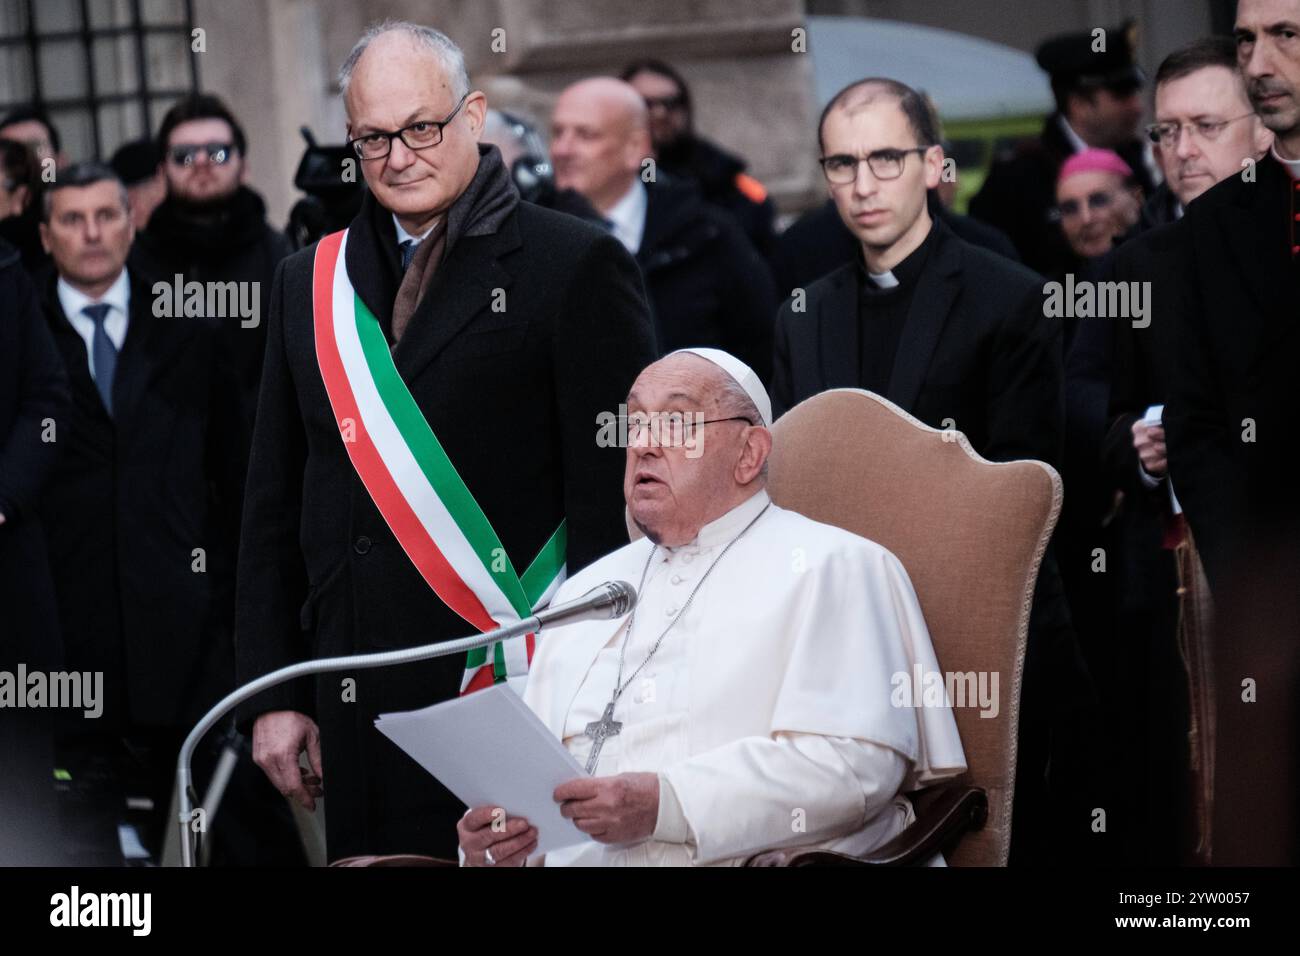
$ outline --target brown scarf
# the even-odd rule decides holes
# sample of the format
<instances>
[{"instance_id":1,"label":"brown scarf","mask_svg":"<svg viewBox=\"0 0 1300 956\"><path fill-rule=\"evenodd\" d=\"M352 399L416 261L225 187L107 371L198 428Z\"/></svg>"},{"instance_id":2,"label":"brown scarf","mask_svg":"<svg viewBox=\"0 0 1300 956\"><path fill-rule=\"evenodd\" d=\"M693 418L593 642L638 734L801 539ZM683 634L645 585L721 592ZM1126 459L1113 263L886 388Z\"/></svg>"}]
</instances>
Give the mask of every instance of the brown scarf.
<instances>
[{"instance_id":1,"label":"brown scarf","mask_svg":"<svg viewBox=\"0 0 1300 956\"><path fill-rule=\"evenodd\" d=\"M392 331L395 344L401 337L430 285L440 263L461 236L481 236L493 234L516 207L521 198L496 146L481 144L478 168L470 183L432 230L417 246L400 284L392 312Z\"/></svg>"}]
</instances>

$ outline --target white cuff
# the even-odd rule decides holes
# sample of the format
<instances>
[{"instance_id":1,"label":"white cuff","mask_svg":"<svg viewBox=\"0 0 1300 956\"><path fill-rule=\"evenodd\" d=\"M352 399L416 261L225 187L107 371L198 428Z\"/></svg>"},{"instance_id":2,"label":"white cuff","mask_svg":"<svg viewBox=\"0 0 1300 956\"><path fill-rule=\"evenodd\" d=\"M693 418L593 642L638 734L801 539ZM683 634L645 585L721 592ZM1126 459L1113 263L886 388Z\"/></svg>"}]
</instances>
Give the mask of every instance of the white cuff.
<instances>
[{"instance_id":1,"label":"white cuff","mask_svg":"<svg viewBox=\"0 0 1300 956\"><path fill-rule=\"evenodd\" d=\"M690 828L673 787L666 776L660 772L658 776L659 786L659 800L657 821L651 839L659 842L681 844L692 842Z\"/></svg>"},{"instance_id":2,"label":"white cuff","mask_svg":"<svg viewBox=\"0 0 1300 956\"><path fill-rule=\"evenodd\" d=\"M1138 473L1143 486L1148 489L1154 489L1160 486L1164 479L1160 477L1153 476L1148 473L1139 460L1138 465Z\"/></svg>"}]
</instances>

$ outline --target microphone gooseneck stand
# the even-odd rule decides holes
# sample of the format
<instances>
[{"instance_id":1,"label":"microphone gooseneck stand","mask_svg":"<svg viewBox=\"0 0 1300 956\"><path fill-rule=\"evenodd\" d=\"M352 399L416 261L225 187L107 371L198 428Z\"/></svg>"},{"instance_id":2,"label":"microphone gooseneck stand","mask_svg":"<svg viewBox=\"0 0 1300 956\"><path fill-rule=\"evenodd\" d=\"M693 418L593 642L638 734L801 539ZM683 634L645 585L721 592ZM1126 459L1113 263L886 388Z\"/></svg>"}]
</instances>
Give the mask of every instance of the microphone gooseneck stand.
<instances>
[{"instance_id":1,"label":"microphone gooseneck stand","mask_svg":"<svg viewBox=\"0 0 1300 956\"><path fill-rule=\"evenodd\" d=\"M530 633L537 633L547 626L594 618L617 618L627 613L636 602L636 589L624 582L608 582L594 588L582 597L563 605L536 613L511 625L461 639L390 651L312 660L280 668L237 688L212 707L197 723L183 742L177 760L176 779L182 867L195 867L196 835L207 828L203 818L194 819L196 795L193 789L191 765L193 754L201 738L233 708L267 689L296 678L336 671L373 668L413 662L458 654Z\"/></svg>"}]
</instances>

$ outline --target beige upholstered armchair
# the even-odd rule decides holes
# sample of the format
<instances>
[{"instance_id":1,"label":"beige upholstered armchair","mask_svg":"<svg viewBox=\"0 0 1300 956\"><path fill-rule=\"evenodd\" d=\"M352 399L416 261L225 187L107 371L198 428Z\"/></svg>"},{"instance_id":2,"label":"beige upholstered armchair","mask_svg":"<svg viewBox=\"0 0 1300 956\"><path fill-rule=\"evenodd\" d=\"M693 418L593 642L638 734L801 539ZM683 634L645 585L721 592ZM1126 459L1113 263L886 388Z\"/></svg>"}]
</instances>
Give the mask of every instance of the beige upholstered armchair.
<instances>
[{"instance_id":1,"label":"beige upholstered armchair","mask_svg":"<svg viewBox=\"0 0 1300 956\"><path fill-rule=\"evenodd\" d=\"M951 865L1006 865L1009 848L1021 682L1030 605L1038 569L1060 509L1062 494L1058 473L1039 461L991 463L977 455L961 432L933 430L877 394L840 388L819 394L796 406L774 424L774 448L770 463L769 491L776 504L874 540L891 550L908 570L927 622L940 666L944 672L997 672L1000 698L996 717L981 717L978 706L953 708L969 767L962 777L911 795L918 819L899 836L861 859L828 852L779 851L757 855L750 865L901 865L922 862L941 850Z\"/></svg>"},{"instance_id":2,"label":"beige upholstered armchair","mask_svg":"<svg viewBox=\"0 0 1300 956\"><path fill-rule=\"evenodd\" d=\"M978 706L954 709L968 765L967 774L911 795L918 819L895 839L862 858L820 851L783 850L756 855L750 865L902 865L923 862L942 850L951 865L1005 865L1009 849L1021 681L1030 603L1038 569L1061 506L1061 482L1055 471L1039 461L992 463L977 456L962 433L931 429L880 396L844 388L819 394L795 407L774 424L775 443L770 465L769 492L778 505L875 540L895 553L908 571L924 612L940 666L946 672L995 672L1000 676L997 717L981 717ZM333 865L356 866L456 865L424 857L356 857Z\"/></svg>"}]
</instances>

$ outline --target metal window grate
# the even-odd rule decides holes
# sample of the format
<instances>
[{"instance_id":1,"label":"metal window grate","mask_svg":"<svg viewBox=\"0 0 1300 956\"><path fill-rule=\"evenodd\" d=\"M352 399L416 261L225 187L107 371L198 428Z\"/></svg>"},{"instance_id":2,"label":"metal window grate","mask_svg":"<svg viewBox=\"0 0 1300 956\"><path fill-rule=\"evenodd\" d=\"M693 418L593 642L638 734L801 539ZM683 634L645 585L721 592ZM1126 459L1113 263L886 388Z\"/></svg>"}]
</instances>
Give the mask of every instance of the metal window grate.
<instances>
[{"instance_id":1,"label":"metal window grate","mask_svg":"<svg viewBox=\"0 0 1300 956\"><path fill-rule=\"evenodd\" d=\"M60 133L64 150L73 160L106 156L123 143L150 134L171 103L200 89L198 57L192 49L193 0L39 0L0 0L0 114L20 105L33 104L47 111Z\"/></svg>"}]
</instances>

